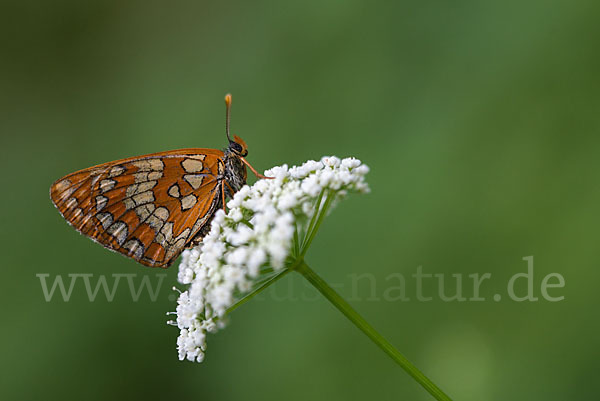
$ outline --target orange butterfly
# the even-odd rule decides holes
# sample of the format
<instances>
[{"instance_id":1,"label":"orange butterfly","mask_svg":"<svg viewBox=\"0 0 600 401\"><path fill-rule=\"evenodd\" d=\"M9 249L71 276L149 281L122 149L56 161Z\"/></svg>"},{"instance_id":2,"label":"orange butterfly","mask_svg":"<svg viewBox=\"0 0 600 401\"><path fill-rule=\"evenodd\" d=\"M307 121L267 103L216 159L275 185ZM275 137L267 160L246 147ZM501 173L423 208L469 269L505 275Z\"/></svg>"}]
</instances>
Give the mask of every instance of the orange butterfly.
<instances>
[{"instance_id":1,"label":"orange butterfly","mask_svg":"<svg viewBox=\"0 0 600 401\"><path fill-rule=\"evenodd\" d=\"M185 248L197 245L210 229L210 223L217 209L225 207L225 199L234 195L246 182L247 174L246 165L260 178L267 178L257 172L245 159L248 153L246 143L236 135L232 141L229 134L231 99L229 93L226 97L226 130L229 146L224 150L197 148L167 151L105 163L64 176L51 186L50 195L53 202L67 222L80 232L109 249L130 257L147 266L169 267Z\"/></svg>"}]
</instances>

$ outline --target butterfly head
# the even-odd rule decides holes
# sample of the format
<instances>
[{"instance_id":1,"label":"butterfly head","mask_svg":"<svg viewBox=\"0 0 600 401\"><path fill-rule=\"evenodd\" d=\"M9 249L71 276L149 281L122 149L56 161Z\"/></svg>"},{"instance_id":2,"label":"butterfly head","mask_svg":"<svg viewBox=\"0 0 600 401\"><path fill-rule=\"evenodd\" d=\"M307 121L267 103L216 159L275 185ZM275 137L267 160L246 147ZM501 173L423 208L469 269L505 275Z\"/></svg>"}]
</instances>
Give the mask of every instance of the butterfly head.
<instances>
[{"instance_id":1,"label":"butterfly head","mask_svg":"<svg viewBox=\"0 0 600 401\"><path fill-rule=\"evenodd\" d=\"M234 135L233 140L229 140L229 151L238 156L242 157L246 157L248 154L247 146L244 140L239 137L240 136Z\"/></svg>"}]
</instances>

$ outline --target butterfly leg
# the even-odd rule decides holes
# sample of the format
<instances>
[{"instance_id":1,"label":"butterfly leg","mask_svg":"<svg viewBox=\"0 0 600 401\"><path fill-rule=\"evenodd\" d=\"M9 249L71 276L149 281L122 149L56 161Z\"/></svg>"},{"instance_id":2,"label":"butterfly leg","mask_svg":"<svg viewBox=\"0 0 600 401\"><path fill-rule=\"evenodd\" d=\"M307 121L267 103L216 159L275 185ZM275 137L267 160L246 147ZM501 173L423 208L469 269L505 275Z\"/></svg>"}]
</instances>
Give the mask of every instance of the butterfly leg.
<instances>
[{"instance_id":1,"label":"butterfly leg","mask_svg":"<svg viewBox=\"0 0 600 401\"><path fill-rule=\"evenodd\" d=\"M230 191L232 195L232 197L235 193L235 192L229 183L225 180L224 181L225 185L227 185L227 186Z\"/></svg>"},{"instance_id":2,"label":"butterfly leg","mask_svg":"<svg viewBox=\"0 0 600 401\"><path fill-rule=\"evenodd\" d=\"M221 188L222 204L223 210L226 214L227 210L226 209L225 196L225 179L221 180Z\"/></svg>"},{"instance_id":3,"label":"butterfly leg","mask_svg":"<svg viewBox=\"0 0 600 401\"><path fill-rule=\"evenodd\" d=\"M257 177L261 179L273 179L276 177L268 177L261 174L256 171L251 164L247 161L246 161L244 157L239 157L242 161L243 163L247 165L256 176Z\"/></svg>"}]
</instances>

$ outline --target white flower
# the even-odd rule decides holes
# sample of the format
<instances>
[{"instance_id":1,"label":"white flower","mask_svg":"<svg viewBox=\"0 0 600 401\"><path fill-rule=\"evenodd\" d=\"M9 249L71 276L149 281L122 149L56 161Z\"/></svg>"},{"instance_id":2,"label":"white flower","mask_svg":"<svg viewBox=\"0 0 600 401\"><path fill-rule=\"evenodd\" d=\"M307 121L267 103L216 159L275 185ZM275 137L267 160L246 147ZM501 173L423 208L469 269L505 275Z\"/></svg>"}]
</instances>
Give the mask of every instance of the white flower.
<instances>
[{"instance_id":1,"label":"white flower","mask_svg":"<svg viewBox=\"0 0 600 401\"><path fill-rule=\"evenodd\" d=\"M229 213L218 210L212 221L210 232L196 248L184 251L179 268L178 281L190 287L179 295L176 324L180 330L177 346L180 360L202 362L206 349L206 334L224 327L227 310L246 294L252 290L259 281L270 278L284 271L290 260L295 234L306 235L309 222L315 213L326 213L322 206L326 204L335 204L349 192L367 193L369 189L363 177L369 172L368 167L355 158L339 159L333 155L317 161L311 160L298 167L278 166L265 171L265 175L275 178L259 180L252 187L243 186L228 203ZM299 238L300 245L304 238Z\"/></svg>"}]
</instances>

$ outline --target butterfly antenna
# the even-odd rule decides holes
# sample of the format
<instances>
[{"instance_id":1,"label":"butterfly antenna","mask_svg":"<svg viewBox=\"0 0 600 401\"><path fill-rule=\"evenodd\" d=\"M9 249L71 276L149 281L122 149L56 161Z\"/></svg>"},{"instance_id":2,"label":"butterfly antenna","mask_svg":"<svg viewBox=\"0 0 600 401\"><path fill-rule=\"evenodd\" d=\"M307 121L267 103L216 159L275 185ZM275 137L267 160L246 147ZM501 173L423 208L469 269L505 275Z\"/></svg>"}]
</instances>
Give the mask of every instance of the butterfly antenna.
<instances>
[{"instance_id":1,"label":"butterfly antenna","mask_svg":"<svg viewBox=\"0 0 600 401\"><path fill-rule=\"evenodd\" d=\"M230 112L231 108L232 98L231 94L227 94L225 97L226 109L226 134L229 141L230 142L231 142L230 133Z\"/></svg>"}]
</instances>

